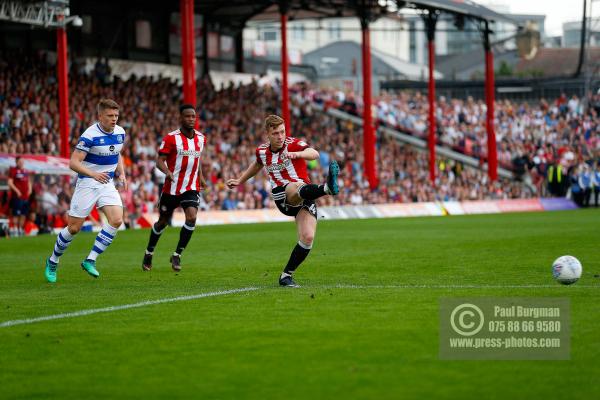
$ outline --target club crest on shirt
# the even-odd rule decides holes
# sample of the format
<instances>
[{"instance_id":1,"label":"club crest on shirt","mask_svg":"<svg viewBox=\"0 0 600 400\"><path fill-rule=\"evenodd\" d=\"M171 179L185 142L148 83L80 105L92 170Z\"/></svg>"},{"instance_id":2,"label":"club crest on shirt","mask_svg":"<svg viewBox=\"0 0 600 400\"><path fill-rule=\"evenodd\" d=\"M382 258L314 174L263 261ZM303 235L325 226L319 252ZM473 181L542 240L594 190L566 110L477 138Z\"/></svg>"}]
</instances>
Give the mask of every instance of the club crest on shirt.
<instances>
[{"instance_id":1,"label":"club crest on shirt","mask_svg":"<svg viewBox=\"0 0 600 400\"><path fill-rule=\"evenodd\" d=\"M117 136L117 140L119 143L123 143L123 136L119 135Z\"/></svg>"}]
</instances>

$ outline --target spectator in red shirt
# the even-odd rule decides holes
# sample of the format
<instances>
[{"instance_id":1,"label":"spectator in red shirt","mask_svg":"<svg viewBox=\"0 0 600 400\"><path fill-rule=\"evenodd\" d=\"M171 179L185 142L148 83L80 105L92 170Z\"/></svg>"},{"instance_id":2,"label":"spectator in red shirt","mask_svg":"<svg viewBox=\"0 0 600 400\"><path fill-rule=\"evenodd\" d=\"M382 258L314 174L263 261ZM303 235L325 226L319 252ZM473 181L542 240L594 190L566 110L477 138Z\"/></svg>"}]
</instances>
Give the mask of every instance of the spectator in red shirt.
<instances>
[{"instance_id":1,"label":"spectator in red shirt","mask_svg":"<svg viewBox=\"0 0 600 400\"><path fill-rule=\"evenodd\" d=\"M29 236L33 236L37 235L39 231L39 227L38 226L35 222L36 215L34 211L30 212L26 221L24 225L24 234Z\"/></svg>"},{"instance_id":2,"label":"spectator in red shirt","mask_svg":"<svg viewBox=\"0 0 600 400\"><path fill-rule=\"evenodd\" d=\"M22 158L18 156L16 158L16 167L10 167L9 172L8 185L11 191L11 206L12 216L16 218L17 230L17 236L22 236L24 233L24 225L30 207L29 200L32 190L32 185L30 175L24 168L24 162Z\"/></svg>"}]
</instances>

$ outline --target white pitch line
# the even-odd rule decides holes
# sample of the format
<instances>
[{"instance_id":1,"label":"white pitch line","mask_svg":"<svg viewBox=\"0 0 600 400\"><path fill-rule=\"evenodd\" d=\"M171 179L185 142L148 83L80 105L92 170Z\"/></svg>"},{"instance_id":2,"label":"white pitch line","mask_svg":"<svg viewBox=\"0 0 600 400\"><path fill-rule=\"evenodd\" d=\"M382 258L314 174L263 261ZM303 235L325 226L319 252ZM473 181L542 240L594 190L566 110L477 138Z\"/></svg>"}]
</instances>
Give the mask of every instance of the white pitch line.
<instances>
[{"instance_id":1,"label":"white pitch line","mask_svg":"<svg viewBox=\"0 0 600 400\"><path fill-rule=\"evenodd\" d=\"M0 328L3 328L17 325L28 324L51 320L77 317L100 313L110 312L122 310L172 302L185 301L197 299L251 291L258 290L258 287L248 287L243 288L203 293L194 295L182 296L171 298L143 301L143 302L100 308L84 310L74 312L58 314L26 319L5 321L5 322L0 323Z\"/></svg>"},{"instance_id":2,"label":"white pitch line","mask_svg":"<svg viewBox=\"0 0 600 400\"><path fill-rule=\"evenodd\" d=\"M23 320L11 320L0 323L0 328L65 318L73 318L97 313L111 312L139 307L266 289L276 289L276 287L248 287L37 317ZM566 289L564 285L554 284L553 285L354 285L354 284L337 284L337 285L305 285L304 289L520 289L520 288L554 288L554 289L562 288L568 290L572 288L600 288L600 285L571 285Z\"/></svg>"}]
</instances>

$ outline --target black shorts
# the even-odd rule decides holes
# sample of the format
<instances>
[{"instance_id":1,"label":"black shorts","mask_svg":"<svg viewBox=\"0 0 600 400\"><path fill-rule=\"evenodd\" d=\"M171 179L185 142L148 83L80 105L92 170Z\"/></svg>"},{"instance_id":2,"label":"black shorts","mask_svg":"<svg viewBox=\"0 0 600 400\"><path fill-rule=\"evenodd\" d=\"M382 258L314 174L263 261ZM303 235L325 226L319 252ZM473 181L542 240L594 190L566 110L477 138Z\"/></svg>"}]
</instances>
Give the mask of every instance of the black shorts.
<instances>
[{"instance_id":1,"label":"black shorts","mask_svg":"<svg viewBox=\"0 0 600 400\"><path fill-rule=\"evenodd\" d=\"M11 205L12 215L15 216L26 216L29 212L30 204L29 206L29 202L30 201L17 198L13 198L11 201Z\"/></svg>"},{"instance_id":2,"label":"black shorts","mask_svg":"<svg viewBox=\"0 0 600 400\"><path fill-rule=\"evenodd\" d=\"M280 212L285 215L290 216L296 217L300 210L305 209L313 216L317 219L317 208L316 204L314 200L303 200L301 204L294 206L287 204L286 199L285 189L287 185L283 186L279 186L272 189L272 195L276 205Z\"/></svg>"},{"instance_id":3,"label":"black shorts","mask_svg":"<svg viewBox=\"0 0 600 400\"><path fill-rule=\"evenodd\" d=\"M159 210L160 214L166 214L171 215L175 209L179 207L180 205L182 209L190 207L198 209L200 200L200 195L198 191L187 191L179 195L171 195L166 193L162 193L159 200Z\"/></svg>"}]
</instances>

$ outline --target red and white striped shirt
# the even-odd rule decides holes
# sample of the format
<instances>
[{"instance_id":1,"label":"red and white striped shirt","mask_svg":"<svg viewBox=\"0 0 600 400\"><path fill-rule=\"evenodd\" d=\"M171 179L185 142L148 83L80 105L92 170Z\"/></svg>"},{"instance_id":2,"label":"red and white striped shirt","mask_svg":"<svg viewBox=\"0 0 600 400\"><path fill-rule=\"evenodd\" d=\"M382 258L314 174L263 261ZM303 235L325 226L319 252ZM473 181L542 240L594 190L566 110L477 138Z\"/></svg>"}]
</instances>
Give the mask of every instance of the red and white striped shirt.
<instances>
[{"instance_id":1,"label":"red and white striped shirt","mask_svg":"<svg viewBox=\"0 0 600 400\"><path fill-rule=\"evenodd\" d=\"M306 161L303 159L294 159L292 160L288 158L288 152L299 152L309 147L307 143L298 139L291 137L287 137L282 148L276 152L272 151L269 143L262 144L256 150L256 161L266 168L270 181L274 187L283 186L291 182L298 182L311 183L308 177Z\"/></svg>"},{"instance_id":2,"label":"red and white striped shirt","mask_svg":"<svg viewBox=\"0 0 600 400\"><path fill-rule=\"evenodd\" d=\"M164 137L159 149L159 154L167 157L166 162L168 168L173 174L174 180L166 180L162 191L167 194L176 195L192 190L196 191L200 191L200 183L198 177L199 168L201 167L201 154L206 144L206 137L198 131L194 129L194 135L191 139L186 137L179 129L170 133Z\"/></svg>"}]
</instances>

